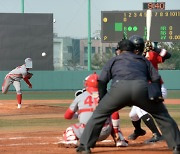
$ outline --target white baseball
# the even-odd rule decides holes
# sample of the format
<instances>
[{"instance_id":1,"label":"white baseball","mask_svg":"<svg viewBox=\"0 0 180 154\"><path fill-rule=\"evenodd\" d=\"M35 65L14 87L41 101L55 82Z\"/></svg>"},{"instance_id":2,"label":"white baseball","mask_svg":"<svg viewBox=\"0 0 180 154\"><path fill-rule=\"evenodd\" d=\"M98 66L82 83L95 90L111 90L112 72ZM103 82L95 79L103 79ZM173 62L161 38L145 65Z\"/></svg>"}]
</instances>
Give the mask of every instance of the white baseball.
<instances>
[{"instance_id":1,"label":"white baseball","mask_svg":"<svg viewBox=\"0 0 180 154\"><path fill-rule=\"evenodd\" d=\"M46 52L42 52L42 55L43 57L46 56Z\"/></svg>"}]
</instances>

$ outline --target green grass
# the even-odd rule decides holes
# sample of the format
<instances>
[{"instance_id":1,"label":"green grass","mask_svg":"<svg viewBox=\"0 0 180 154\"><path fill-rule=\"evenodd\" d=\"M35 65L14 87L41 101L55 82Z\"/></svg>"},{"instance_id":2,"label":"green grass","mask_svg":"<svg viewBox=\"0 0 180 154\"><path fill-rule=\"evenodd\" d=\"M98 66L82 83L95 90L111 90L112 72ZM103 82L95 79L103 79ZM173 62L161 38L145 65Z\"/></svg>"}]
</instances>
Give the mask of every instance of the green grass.
<instances>
[{"instance_id":1,"label":"green grass","mask_svg":"<svg viewBox=\"0 0 180 154\"><path fill-rule=\"evenodd\" d=\"M77 122L77 120L66 120L62 118L36 118L20 119L3 119L5 118L1 119L0 117L0 128L2 128L3 130L4 127L9 128L17 128L21 127L23 128L27 127L25 128L32 127L40 127L38 126L43 127L41 126L47 127L52 126L50 127L59 126L64 126L64 127L68 126Z\"/></svg>"},{"instance_id":2,"label":"green grass","mask_svg":"<svg viewBox=\"0 0 180 154\"><path fill-rule=\"evenodd\" d=\"M51 100L56 99L54 100L61 99L74 99L74 95L75 91L23 91L23 99L26 100ZM15 91L11 91L6 94L0 94L0 100L11 100L16 99L16 95ZM180 90L168 90L168 96L167 98L175 99L179 99L180 97Z\"/></svg>"},{"instance_id":3,"label":"green grass","mask_svg":"<svg viewBox=\"0 0 180 154\"><path fill-rule=\"evenodd\" d=\"M62 129L67 127L77 122L77 119L71 120L66 120L62 117L58 117L46 118L48 117L42 118L30 118L25 119L18 116L18 119L15 118L16 115L15 114L11 120L9 116L3 117L5 116L0 116L0 130L6 129L10 130L27 129L32 128L36 129L38 127L42 127L47 128L52 127L58 127ZM121 125L122 128L133 127L130 119L128 115L130 110L130 107L126 107L123 109L123 114L121 117L121 111L118 113L120 113L120 117ZM180 109L180 105L174 105L170 104L172 105L167 105L168 110L171 116L172 116L179 126L180 126L180 117L179 113ZM68 106L68 104L60 104L56 106ZM142 126L145 127L144 123L142 121Z\"/></svg>"},{"instance_id":4,"label":"green grass","mask_svg":"<svg viewBox=\"0 0 180 154\"><path fill-rule=\"evenodd\" d=\"M180 97L180 90L168 90L168 94L167 98L175 99L179 99Z\"/></svg>"},{"instance_id":5,"label":"green grass","mask_svg":"<svg viewBox=\"0 0 180 154\"><path fill-rule=\"evenodd\" d=\"M45 128L50 127L66 128L68 126L77 122L77 120L65 120L65 119L61 117L57 117L47 118L48 117L42 118L29 118L25 119L18 116L18 119L16 119L16 115L15 114L11 120L9 116L0 116L0 130L4 130L6 129L10 130L27 129L31 128L35 129L42 126ZM27 91L23 92L23 99L26 100L31 100L35 99L44 100L68 99L73 99L74 97L74 91L33 91ZM180 127L180 116L179 112L180 110L180 105L177 105L169 104L167 105L166 105L170 114L174 119ZM121 126L122 128L129 127L133 127L130 119L128 115L130 111L130 107L127 107L122 110L126 114L121 116L121 110L120 112L121 122ZM13 90L13 92L8 92L6 95L0 94L0 100L11 100L16 99L16 94ZM168 91L168 98L180 98L180 91L175 90ZM48 106L66 107L70 105L66 103L60 104L52 103ZM144 126L143 122L141 126Z\"/></svg>"},{"instance_id":6,"label":"green grass","mask_svg":"<svg viewBox=\"0 0 180 154\"><path fill-rule=\"evenodd\" d=\"M54 100L61 99L74 99L74 91L27 91L23 92L23 99L26 100L51 100L56 99ZM0 100L11 100L16 99L16 95L15 91L11 91L6 94L1 94L0 96Z\"/></svg>"}]
</instances>

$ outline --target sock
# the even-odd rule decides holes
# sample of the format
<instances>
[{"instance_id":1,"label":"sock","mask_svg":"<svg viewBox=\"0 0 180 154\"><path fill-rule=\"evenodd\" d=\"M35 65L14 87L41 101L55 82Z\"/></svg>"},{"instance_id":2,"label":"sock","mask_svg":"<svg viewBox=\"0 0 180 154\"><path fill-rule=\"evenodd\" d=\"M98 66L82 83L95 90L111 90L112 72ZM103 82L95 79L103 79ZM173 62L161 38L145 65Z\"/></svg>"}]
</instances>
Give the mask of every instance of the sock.
<instances>
[{"instance_id":1,"label":"sock","mask_svg":"<svg viewBox=\"0 0 180 154\"><path fill-rule=\"evenodd\" d=\"M18 104L21 104L22 98L22 94L18 94L16 95L17 97Z\"/></svg>"},{"instance_id":2,"label":"sock","mask_svg":"<svg viewBox=\"0 0 180 154\"><path fill-rule=\"evenodd\" d=\"M141 119L137 120L139 121L132 121L133 126L135 127L135 131L137 131L137 132L141 130L142 130L141 125Z\"/></svg>"},{"instance_id":3,"label":"sock","mask_svg":"<svg viewBox=\"0 0 180 154\"><path fill-rule=\"evenodd\" d=\"M141 117L144 122L148 128L152 131L153 135L155 132L157 135L161 135L157 127L156 126L154 121L152 117L148 114L145 115Z\"/></svg>"}]
</instances>

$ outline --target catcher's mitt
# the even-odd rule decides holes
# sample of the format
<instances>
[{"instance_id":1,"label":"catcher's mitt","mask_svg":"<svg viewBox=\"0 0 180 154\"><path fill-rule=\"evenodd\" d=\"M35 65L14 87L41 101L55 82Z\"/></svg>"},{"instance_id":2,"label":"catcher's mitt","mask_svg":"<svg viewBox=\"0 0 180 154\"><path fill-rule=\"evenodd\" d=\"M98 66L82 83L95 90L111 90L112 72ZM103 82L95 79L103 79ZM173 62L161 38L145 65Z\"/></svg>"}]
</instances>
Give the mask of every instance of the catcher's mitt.
<instances>
[{"instance_id":1,"label":"catcher's mitt","mask_svg":"<svg viewBox=\"0 0 180 154\"><path fill-rule=\"evenodd\" d=\"M31 79L33 75L33 73L28 72L26 76L28 79Z\"/></svg>"}]
</instances>

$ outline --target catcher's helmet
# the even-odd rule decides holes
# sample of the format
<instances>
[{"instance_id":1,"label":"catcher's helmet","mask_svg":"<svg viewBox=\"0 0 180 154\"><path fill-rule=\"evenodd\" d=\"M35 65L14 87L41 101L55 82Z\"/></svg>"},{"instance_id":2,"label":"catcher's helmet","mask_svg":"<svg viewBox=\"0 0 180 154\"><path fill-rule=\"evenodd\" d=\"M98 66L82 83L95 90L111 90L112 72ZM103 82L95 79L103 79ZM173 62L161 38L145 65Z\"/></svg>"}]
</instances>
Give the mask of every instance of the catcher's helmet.
<instances>
[{"instance_id":1,"label":"catcher's helmet","mask_svg":"<svg viewBox=\"0 0 180 154\"><path fill-rule=\"evenodd\" d=\"M75 93L75 97L76 97L83 93L83 90L77 90Z\"/></svg>"},{"instance_id":2,"label":"catcher's helmet","mask_svg":"<svg viewBox=\"0 0 180 154\"><path fill-rule=\"evenodd\" d=\"M139 51L138 55L139 54L142 54L144 50L144 42L143 38L137 35L134 35L129 38L129 39L135 46L135 50Z\"/></svg>"},{"instance_id":3,"label":"catcher's helmet","mask_svg":"<svg viewBox=\"0 0 180 154\"><path fill-rule=\"evenodd\" d=\"M95 73L97 72L94 73L90 75L85 78L84 85L87 91L91 93L97 91L98 91L98 75Z\"/></svg>"},{"instance_id":4,"label":"catcher's helmet","mask_svg":"<svg viewBox=\"0 0 180 154\"><path fill-rule=\"evenodd\" d=\"M25 60L25 64L26 68L32 68L32 59L30 58L26 58Z\"/></svg>"}]
</instances>

